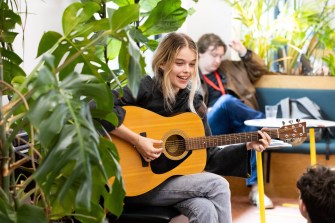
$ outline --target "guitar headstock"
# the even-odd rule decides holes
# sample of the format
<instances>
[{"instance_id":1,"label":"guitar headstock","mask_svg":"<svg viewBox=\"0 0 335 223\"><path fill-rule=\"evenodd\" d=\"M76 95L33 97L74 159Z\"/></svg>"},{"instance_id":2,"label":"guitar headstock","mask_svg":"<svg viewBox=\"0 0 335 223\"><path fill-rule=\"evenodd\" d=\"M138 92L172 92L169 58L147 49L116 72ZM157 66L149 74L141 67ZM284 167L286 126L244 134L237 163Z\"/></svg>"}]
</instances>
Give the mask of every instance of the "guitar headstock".
<instances>
[{"instance_id":1,"label":"guitar headstock","mask_svg":"<svg viewBox=\"0 0 335 223\"><path fill-rule=\"evenodd\" d=\"M307 133L306 122L298 122L298 123L287 125L285 125L278 129L278 133L279 139L284 141L287 142L292 142L297 139L301 139L304 138L303 142L306 139L307 135Z\"/></svg>"}]
</instances>

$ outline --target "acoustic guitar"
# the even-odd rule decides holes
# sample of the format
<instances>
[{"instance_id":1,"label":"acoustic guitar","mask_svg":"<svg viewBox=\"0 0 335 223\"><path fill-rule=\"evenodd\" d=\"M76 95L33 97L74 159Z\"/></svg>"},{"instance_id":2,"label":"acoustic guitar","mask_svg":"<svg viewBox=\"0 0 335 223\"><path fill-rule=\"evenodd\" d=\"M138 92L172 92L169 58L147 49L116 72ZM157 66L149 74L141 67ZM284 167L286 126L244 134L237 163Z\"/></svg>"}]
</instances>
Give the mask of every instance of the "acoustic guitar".
<instances>
[{"instance_id":1,"label":"acoustic guitar","mask_svg":"<svg viewBox=\"0 0 335 223\"><path fill-rule=\"evenodd\" d=\"M136 196L144 193L154 188L170 177L177 175L184 175L203 171L206 163L206 147L212 147L233 144L257 141L262 137L256 132L247 132L214 136L205 136L203 123L198 115L190 112L170 117L164 117L148 110L139 107L131 106L124 106L126 113L125 119L123 124L133 131L143 136L155 139L162 139L164 151L160 157L148 163L142 157L132 145L126 141L113 135L112 139L117 148L120 158L121 171L127 196ZM287 141L302 137L306 137L306 123L302 122L294 124L287 125L277 129L269 129L265 131L274 139L278 139ZM110 178L110 182L114 179Z\"/></svg>"}]
</instances>

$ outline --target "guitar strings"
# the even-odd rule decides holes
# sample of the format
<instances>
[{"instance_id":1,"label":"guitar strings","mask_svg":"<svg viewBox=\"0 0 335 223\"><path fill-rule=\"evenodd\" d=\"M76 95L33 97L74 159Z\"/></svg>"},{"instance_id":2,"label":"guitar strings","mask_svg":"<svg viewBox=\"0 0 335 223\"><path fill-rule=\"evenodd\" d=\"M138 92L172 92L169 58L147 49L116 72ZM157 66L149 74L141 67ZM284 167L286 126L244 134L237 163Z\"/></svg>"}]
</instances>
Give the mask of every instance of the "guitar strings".
<instances>
[{"instance_id":1,"label":"guitar strings","mask_svg":"<svg viewBox=\"0 0 335 223\"><path fill-rule=\"evenodd\" d=\"M240 133L236 134L229 134L222 136L212 136L209 140L207 136L202 137L188 138L180 140L167 141L165 145L167 146L165 147L177 147L178 152L180 150L185 150L186 144L190 144L194 146L195 145L199 147L202 146L208 146L208 144L214 146L218 144L222 144L223 137L225 140L223 141L230 141L228 142L234 141L235 144L237 140L241 141L242 140L243 142L247 140L247 138L249 142L251 138L252 139L251 141L255 141L259 139L259 135L258 132L247 132L243 134ZM270 133L270 136L272 132L279 133L286 133L287 131L288 130L278 129L271 129L264 131ZM275 137L278 135L274 135ZM257 139L253 140L253 138ZM180 147L184 147L182 148L180 149ZM299 128L294 128L297 129Z\"/></svg>"},{"instance_id":2,"label":"guitar strings","mask_svg":"<svg viewBox=\"0 0 335 223\"><path fill-rule=\"evenodd\" d=\"M215 141L225 139L225 141L230 141L242 139L246 139L255 138L256 140L260 138L258 132L247 132L243 134L240 133L236 134L230 134L219 136L211 136L207 137L207 136L200 137L188 138L181 140L173 140L177 142L179 141L184 142L184 140L193 141L191 140L198 141L202 141L207 139L207 140L211 141L211 140ZM284 133L288 131L283 131L279 130L280 133L284 132ZM278 134L274 134L273 137L276 137L277 135ZM270 132L271 136L272 135L271 133L271 129ZM274 132L277 133L277 130ZM172 141L167 141L170 142Z\"/></svg>"}]
</instances>

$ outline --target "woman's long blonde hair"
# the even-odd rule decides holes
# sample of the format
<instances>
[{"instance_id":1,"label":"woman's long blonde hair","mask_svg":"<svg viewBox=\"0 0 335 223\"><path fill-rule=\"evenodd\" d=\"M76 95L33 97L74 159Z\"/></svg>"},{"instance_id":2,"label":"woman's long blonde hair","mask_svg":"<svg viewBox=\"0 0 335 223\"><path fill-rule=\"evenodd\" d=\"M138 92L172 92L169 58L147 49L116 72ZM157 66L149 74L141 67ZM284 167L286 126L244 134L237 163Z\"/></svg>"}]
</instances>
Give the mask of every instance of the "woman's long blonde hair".
<instances>
[{"instance_id":1,"label":"woman's long blonde hair","mask_svg":"<svg viewBox=\"0 0 335 223\"><path fill-rule=\"evenodd\" d=\"M163 94L164 102L168 109L172 110L172 106L175 102L176 96L169 78L170 73L176 57L182 48L187 47L195 53L196 58L195 69L195 73L192 73L190 82L188 86L190 93L188 101L188 106L192 112L196 113L193 103L196 91L199 89L199 84L200 82L198 74L198 55L197 46L195 42L188 36L186 34L173 32L164 37L161 41L153 57L152 68L154 72L155 78L159 87L161 87ZM164 72L161 68L162 65L166 65L165 66Z\"/></svg>"}]
</instances>

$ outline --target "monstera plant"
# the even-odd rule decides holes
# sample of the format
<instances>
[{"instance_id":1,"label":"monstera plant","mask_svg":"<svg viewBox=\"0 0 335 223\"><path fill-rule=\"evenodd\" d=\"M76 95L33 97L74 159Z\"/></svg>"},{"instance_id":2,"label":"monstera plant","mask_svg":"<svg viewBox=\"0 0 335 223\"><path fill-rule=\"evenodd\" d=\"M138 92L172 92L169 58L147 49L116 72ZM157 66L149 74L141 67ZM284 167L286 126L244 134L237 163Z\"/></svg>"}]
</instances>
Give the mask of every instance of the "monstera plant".
<instances>
[{"instance_id":1,"label":"monstera plant","mask_svg":"<svg viewBox=\"0 0 335 223\"><path fill-rule=\"evenodd\" d=\"M110 139L102 137L99 132L103 130L95 120L104 119L116 124L118 120L113 112L113 97L110 89L127 83L135 93L140 79L145 73L143 51L153 50L158 46L154 36L179 29L188 15L188 10L181 8L181 0L155 0L149 1L119 0L83 0L72 3L65 9L62 19L63 32L47 31L42 37L36 52L40 62L28 76L20 67L22 60L13 50L12 45L17 34L13 30L15 26L21 25L21 15L15 7L19 0L0 1L0 40L1 44L0 53L0 78L1 96L9 95L11 99L8 104L3 105L1 99L0 121L0 222L61 222L67 219L75 219L81 222L106 222L106 213L110 212L117 216L121 214L124 195L117 150ZM28 153L19 155L15 149L18 145L26 145ZM112 69L109 62L116 60L119 66ZM90 107L90 101L95 101L96 107Z\"/></svg>"}]
</instances>

